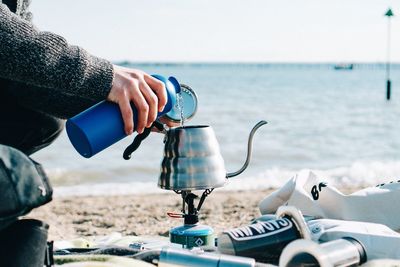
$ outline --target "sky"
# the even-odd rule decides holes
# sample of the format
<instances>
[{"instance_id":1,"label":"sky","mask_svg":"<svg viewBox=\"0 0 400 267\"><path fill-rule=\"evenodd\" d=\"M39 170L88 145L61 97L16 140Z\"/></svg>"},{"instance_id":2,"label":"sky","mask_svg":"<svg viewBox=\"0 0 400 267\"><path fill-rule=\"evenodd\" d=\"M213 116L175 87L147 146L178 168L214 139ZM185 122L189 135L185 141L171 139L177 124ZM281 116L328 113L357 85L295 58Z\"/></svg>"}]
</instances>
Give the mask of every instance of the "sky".
<instances>
[{"instance_id":1,"label":"sky","mask_svg":"<svg viewBox=\"0 0 400 267\"><path fill-rule=\"evenodd\" d=\"M81 46L94 55L114 61L128 60L135 62L385 62L387 57L387 44L388 20L384 15L390 6L396 16L391 18L391 61L400 62L400 0L393 1L379 0L201 0L85 0L81 1L61 0L33 0L31 6L35 25L41 30L51 31L63 36L72 44Z\"/></svg>"}]
</instances>

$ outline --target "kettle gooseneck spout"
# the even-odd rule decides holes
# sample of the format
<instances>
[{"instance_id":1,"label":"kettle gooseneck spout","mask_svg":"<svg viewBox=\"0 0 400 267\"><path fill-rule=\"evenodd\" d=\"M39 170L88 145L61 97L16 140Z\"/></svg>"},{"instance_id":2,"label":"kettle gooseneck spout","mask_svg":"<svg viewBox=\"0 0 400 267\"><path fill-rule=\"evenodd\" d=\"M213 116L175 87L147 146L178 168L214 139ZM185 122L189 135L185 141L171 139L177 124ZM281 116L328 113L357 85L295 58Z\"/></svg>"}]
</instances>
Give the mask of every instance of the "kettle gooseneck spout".
<instances>
[{"instance_id":1,"label":"kettle gooseneck spout","mask_svg":"<svg viewBox=\"0 0 400 267\"><path fill-rule=\"evenodd\" d=\"M262 126L268 123L266 122L268 121L263 120L259 122L254 126L249 135L248 141L247 154L246 160L244 164L238 171L229 173L226 174L226 178L230 178L238 175L242 173L248 166L250 162L252 151L252 143L253 137L256 131Z\"/></svg>"}]
</instances>

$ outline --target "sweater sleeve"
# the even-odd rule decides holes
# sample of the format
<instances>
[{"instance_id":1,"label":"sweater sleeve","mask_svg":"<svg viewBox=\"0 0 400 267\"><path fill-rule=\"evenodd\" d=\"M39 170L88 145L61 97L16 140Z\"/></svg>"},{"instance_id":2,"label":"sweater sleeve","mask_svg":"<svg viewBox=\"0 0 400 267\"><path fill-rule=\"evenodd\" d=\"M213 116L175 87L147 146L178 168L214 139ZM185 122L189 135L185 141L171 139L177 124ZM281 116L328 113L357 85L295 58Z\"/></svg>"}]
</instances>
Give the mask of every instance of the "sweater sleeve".
<instances>
[{"instance_id":1,"label":"sweater sleeve","mask_svg":"<svg viewBox=\"0 0 400 267\"><path fill-rule=\"evenodd\" d=\"M20 18L10 11L5 4L0 4L0 78L2 78L41 87L57 89L61 93L69 95L74 95L98 101L105 99L112 87L113 73L113 66L110 62L100 58L92 56L83 49L79 47L69 45L64 38L49 32L43 32L39 31L30 23Z\"/></svg>"}]
</instances>

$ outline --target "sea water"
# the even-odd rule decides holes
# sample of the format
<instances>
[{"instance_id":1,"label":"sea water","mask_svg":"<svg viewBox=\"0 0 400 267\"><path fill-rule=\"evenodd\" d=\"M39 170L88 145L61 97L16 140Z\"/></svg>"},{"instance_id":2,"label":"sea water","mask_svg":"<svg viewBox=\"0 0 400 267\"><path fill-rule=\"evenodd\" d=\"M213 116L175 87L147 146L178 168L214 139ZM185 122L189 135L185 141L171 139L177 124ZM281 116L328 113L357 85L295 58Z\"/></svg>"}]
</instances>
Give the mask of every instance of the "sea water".
<instances>
[{"instance_id":1,"label":"sea water","mask_svg":"<svg viewBox=\"0 0 400 267\"><path fill-rule=\"evenodd\" d=\"M227 171L231 172L239 169L245 160L248 134L253 126L260 120L267 120L268 124L257 131L254 137L253 157L248 168L243 174L231 179L225 189L239 189L244 190L279 187L301 169L311 169L328 181L338 186L362 187L400 179L400 67L392 67L392 101L386 101L385 72L381 65L356 65L353 71L335 71L332 64L319 65L305 64L131 64L130 66L166 76L176 76L179 81L192 87L199 97L198 112L184 125L211 125L215 131ZM153 132L133 154L131 160L126 161L121 157L125 147L131 143L134 135L126 138L90 159L82 158L73 148L64 132L54 144L32 156L44 165L55 187L55 195L106 194L132 194L146 192L166 192L157 188L160 165L163 155L163 134Z\"/></svg>"}]
</instances>

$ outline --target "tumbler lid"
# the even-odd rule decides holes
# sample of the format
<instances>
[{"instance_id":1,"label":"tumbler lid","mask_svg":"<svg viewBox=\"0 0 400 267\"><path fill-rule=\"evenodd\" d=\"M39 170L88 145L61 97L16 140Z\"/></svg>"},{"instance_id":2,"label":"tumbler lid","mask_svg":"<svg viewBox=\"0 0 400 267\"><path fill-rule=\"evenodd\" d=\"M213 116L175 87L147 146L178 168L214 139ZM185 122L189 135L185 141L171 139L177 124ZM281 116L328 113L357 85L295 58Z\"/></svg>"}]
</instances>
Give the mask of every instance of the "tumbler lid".
<instances>
[{"instance_id":1,"label":"tumbler lid","mask_svg":"<svg viewBox=\"0 0 400 267\"><path fill-rule=\"evenodd\" d=\"M192 118L197 112L198 100L197 96L193 89L188 86L184 84L180 84L181 90L180 94L177 94L177 99L176 103L169 112L164 115L164 117L174 122L181 122L181 116L183 117L183 121L186 121ZM182 112L181 110L180 106L182 108Z\"/></svg>"}]
</instances>

